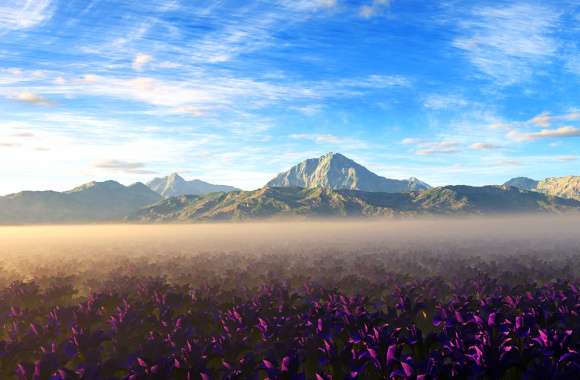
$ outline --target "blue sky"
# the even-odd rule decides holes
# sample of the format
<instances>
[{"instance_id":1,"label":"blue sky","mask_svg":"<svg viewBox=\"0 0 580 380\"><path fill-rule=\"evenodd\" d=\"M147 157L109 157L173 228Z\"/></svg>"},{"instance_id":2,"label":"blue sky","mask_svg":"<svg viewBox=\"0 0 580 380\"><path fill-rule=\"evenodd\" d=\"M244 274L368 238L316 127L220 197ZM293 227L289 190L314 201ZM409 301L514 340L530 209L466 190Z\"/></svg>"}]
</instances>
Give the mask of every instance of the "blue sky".
<instances>
[{"instance_id":1,"label":"blue sky","mask_svg":"<svg viewBox=\"0 0 580 380\"><path fill-rule=\"evenodd\" d=\"M391 178L417 177L431 184L494 184L521 175L537 178L580 174L580 6L576 0L533 1L313 0L182 1L176 0L0 0L0 194L27 189L66 189L91 180L115 179L127 184L176 171L184 176L249 189L260 187L274 175L305 158L319 156L328 151L342 152L379 174Z\"/></svg>"}]
</instances>

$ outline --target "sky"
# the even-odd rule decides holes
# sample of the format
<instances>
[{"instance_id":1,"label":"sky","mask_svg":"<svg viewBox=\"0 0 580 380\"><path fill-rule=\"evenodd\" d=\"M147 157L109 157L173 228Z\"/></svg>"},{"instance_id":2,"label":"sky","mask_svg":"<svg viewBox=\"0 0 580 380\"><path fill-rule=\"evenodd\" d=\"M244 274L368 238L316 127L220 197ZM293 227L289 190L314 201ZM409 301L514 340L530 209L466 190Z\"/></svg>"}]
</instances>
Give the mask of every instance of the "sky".
<instances>
[{"instance_id":1,"label":"sky","mask_svg":"<svg viewBox=\"0 0 580 380\"><path fill-rule=\"evenodd\" d=\"M23 190L66 190L88 181L113 179L127 184L177 172L184 177L251 189L261 187L274 175L307 158L320 156L329 151L342 153L380 175L390 178L416 177L432 185L461 184L499 184L515 176L543 177L580 175L580 3L576 0L529 1L407 0L209 0L0 0L0 195Z\"/></svg>"}]
</instances>

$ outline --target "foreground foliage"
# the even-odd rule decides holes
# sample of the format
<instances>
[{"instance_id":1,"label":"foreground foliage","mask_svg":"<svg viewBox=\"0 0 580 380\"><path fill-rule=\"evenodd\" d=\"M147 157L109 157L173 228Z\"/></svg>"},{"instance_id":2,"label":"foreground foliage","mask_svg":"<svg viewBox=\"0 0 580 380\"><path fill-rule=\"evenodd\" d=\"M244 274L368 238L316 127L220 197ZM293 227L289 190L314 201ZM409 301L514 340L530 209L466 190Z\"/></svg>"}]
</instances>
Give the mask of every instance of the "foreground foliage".
<instances>
[{"instance_id":1,"label":"foreground foliage","mask_svg":"<svg viewBox=\"0 0 580 380\"><path fill-rule=\"evenodd\" d=\"M556 256L530 254L463 256L458 253L319 252L315 253L245 256L232 254L165 258L153 266L119 260L109 274L97 281L80 274L7 283L0 293L0 378L5 379L422 379L472 378L477 379L580 379L580 287L575 264L580 255ZM173 267L173 276L162 276Z\"/></svg>"}]
</instances>

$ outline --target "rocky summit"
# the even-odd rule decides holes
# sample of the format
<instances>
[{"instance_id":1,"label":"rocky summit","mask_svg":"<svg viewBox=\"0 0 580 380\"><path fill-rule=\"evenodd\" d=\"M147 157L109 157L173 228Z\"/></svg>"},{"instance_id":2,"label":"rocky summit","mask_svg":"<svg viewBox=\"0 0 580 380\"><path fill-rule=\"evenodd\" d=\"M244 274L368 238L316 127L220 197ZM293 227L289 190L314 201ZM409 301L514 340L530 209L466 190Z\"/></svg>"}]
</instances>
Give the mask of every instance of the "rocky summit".
<instances>
[{"instance_id":1,"label":"rocky summit","mask_svg":"<svg viewBox=\"0 0 580 380\"><path fill-rule=\"evenodd\" d=\"M335 190L323 187L310 188L288 187L267 187L253 191L246 191L227 193L215 193L202 196L184 196L167 199L145 208L128 217L128 221L145 222L184 222L265 219L290 217L295 218L412 216L423 215L484 215L538 213L557 213L580 210L580 201L547 196L538 192L527 191L507 186L486 186L482 187L460 186L445 186L426 190L421 192L393 193L370 192L343 189Z\"/></svg>"},{"instance_id":2,"label":"rocky summit","mask_svg":"<svg viewBox=\"0 0 580 380\"><path fill-rule=\"evenodd\" d=\"M547 195L571 199L580 200L580 176L567 176L563 177L552 177L537 181L529 178L523 177L514 178L505 183L505 185L516 187L521 189L535 191L543 193Z\"/></svg>"},{"instance_id":3,"label":"rocky summit","mask_svg":"<svg viewBox=\"0 0 580 380\"><path fill-rule=\"evenodd\" d=\"M429 189L429 185L415 178L402 180L385 178L376 174L359 164L341 154L330 152L318 158L308 159L281 173L267 183L267 187L290 187L313 188L320 187L332 189L341 189L356 190L372 192L401 193Z\"/></svg>"},{"instance_id":4,"label":"rocky summit","mask_svg":"<svg viewBox=\"0 0 580 380\"><path fill-rule=\"evenodd\" d=\"M165 198L184 195L200 195L215 192L227 192L240 190L234 187L223 185L216 185L197 179L188 181L183 178L177 173L174 173L168 176L154 179L147 183L148 187Z\"/></svg>"}]
</instances>

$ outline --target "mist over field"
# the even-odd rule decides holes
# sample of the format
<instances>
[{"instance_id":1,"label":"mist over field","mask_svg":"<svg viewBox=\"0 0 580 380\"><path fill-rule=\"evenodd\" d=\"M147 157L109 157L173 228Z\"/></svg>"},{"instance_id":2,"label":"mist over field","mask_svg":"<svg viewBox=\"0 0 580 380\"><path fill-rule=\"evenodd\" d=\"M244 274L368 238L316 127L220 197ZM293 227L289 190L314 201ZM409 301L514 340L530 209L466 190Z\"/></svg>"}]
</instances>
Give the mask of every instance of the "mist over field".
<instances>
[{"instance_id":1,"label":"mist over field","mask_svg":"<svg viewBox=\"0 0 580 380\"><path fill-rule=\"evenodd\" d=\"M121 380L176 379L385 379L496 378L500 379L541 378L567 379L579 376L580 267L579 217L573 216L522 216L497 218L438 218L391 220L328 221L170 225L87 225L0 227L0 379L114 379Z\"/></svg>"},{"instance_id":2,"label":"mist over field","mask_svg":"<svg viewBox=\"0 0 580 380\"><path fill-rule=\"evenodd\" d=\"M579 216L516 216L504 217L433 218L379 221L318 221L173 225L90 225L0 227L0 260L3 270L3 279L18 278L44 277L55 274L64 275L99 273L109 270L118 274L123 269L116 266L117 261L142 265L147 262L153 265L150 277L156 274L154 265L180 258L202 257L223 258L225 265L236 256L243 257L279 256L280 261L299 256L312 261L320 254L341 256L360 253L379 253L386 256L422 253L454 257L468 255L475 255L485 259L503 255L531 254L544 255L546 259L558 259L558 252L567 255L580 252ZM173 273L163 273L171 278Z\"/></svg>"}]
</instances>

